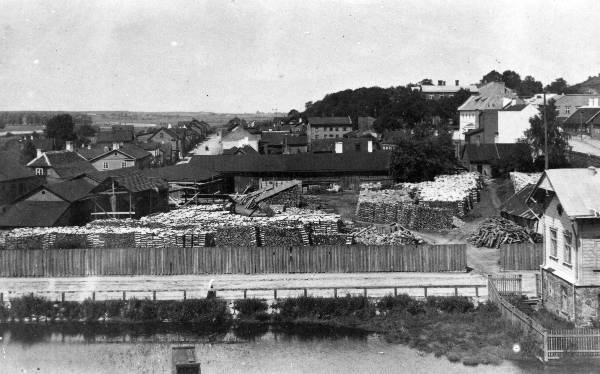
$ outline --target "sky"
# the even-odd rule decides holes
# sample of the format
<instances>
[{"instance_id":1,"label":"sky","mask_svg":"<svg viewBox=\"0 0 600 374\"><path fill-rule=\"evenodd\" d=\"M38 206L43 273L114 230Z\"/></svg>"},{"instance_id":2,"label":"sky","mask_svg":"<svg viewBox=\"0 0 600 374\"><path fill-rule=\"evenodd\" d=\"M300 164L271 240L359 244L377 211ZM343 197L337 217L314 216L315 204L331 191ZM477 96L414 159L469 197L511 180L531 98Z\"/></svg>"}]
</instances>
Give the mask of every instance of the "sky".
<instances>
[{"instance_id":1,"label":"sky","mask_svg":"<svg viewBox=\"0 0 600 374\"><path fill-rule=\"evenodd\" d=\"M61 1L0 0L0 110L90 110L256 112L303 110L306 102L318 100L326 94L349 88L398 86L426 78L473 84L491 70L515 70L522 76L531 75L546 84L560 76L575 84L600 72L600 49L597 45L600 34L600 1L480 1L416 1L248 0L226 1L222 0L116 1L109 0Z\"/></svg>"}]
</instances>

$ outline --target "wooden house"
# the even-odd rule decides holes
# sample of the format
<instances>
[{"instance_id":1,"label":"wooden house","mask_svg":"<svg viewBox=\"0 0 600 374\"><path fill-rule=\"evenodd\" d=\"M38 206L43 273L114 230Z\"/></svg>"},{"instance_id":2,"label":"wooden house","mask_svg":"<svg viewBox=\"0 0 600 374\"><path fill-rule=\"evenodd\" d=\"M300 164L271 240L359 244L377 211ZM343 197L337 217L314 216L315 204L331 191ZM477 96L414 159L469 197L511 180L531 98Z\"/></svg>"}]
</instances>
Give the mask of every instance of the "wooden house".
<instances>
[{"instance_id":1,"label":"wooden house","mask_svg":"<svg viewBox=\"0 0 600 374\"><path fill-rule=\"evenodd\" d=\"M541 292L544 307L550 311L579 325L587 325L594 321L600 321L600 198L600 173L593 167L577 169L553 169L545 171L529 197L530 202L542 205L543 209L544 261L541 270L542 288Z\"/></svg>"},{"instance_id":2,"label":"wooden house","mask_svg":"<svg viewBox=\"0 0 600 374\"><path fill-rule=\"evenodd\" d=\"M152 141L161 144L165 145L168 150L168 154L165 155L168 162L174 162L182 158L183 158L185 145L185 129L178 129L183 130L183 134L181 131L176 131L176 129L162 127L147 139L147 141Z\"/></svg>"},{"instance_id":3,"label":"wooden house","mask_svg":"<svg viewBox=\"0 0 600 374\"><path fill-rule=\"evenodd\" d=\"M45 177L47 183L55 183L71 179L84 174L88 172L92 172L96 171L93 165L82 156L76 152L67 150L61 151L52 151L43 153L39 152L38 156L28 163L26 166L32 170L36 175Z\"/></svg>"},{"instance_id":4,"label":"wooden house","mask_svg":"<svg viewBox=\"0 0 600 374\"><path fill-rule=\"evenodd\" d=\"M464 167L471 171L475 171L487 176L494 176L511 170L500 170L503 165L508 165L513 160L519 157L527 157L531 158L531 152L528 145L523 143L493 143L489 144L465 144L461 153L460 160Z\"/></svg>"},{"instance_id":5,"label":"wooden house","mask_svg":"<svg viewBox=\"0 0 600 374\"><path fill-rule=\"evenodd\" d=\"M140 147L134 144L126 144L122 146L115 142L112 147L92 148L83 148L76 151L94 166L96 170L111 170L123 168L135 167L140 169L150 167L152 160L152 154Z\"/></svg>"}]
</instances>

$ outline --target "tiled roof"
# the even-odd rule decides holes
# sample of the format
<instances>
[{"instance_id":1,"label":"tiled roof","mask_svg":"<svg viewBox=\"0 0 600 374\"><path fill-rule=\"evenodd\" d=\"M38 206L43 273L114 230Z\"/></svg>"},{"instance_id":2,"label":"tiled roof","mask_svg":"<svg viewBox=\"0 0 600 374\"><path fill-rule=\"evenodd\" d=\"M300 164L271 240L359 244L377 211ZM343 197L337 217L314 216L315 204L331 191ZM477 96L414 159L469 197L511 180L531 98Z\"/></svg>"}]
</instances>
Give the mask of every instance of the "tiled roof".
<instances>
[{"instance_id":1,"label":"tiled roof","mask_svg":"<svg viewBox=\"0 0 600 374\"><path fill-rule=\"evenodd\" d=\"M308 117L308 123L312 126L351 126L352 122L349 116L342 117Z\"/></svg>"},{"instance_id":2,"label":"tiled roof","mask_svg":"<svg viewBox=\"0 0 600 374\"><path fill-rule=\"evenodd\" d=\"M522 111L524 108L528 106L528 104L515 104L517 105L512 105L502 110L507 111Z\"/></svg>"},{"instance_id":3,"label":"tiled roof","mask_svg":"<svg viewBox=\"0 0 600 374\"><path fill-rule=\"evenodd\" d=\"M470 162L489 162L495 160L503 160L508 159L515 154L519 154L525 152L530 152L528 145L520 143L493 143L489 144L467 144L464 146L461 159L466 159Z\"/></svg>"},{"instance_id":4,"label":"tiled roof","mask_svg":"<svg viewBox=\"0 0 600 374\"><path fill-rule=\"evenodd\" d=\"M52 167L61 178L69 178L84 174L84 173L91 172L96 170L84 157L75 152L69 151L52 151L50 152L46 152L30 162L27 166L32 167Z\"/></svg>"},{"instance_id":5,"label":"tiled roof","mask_svg":"<svg viewBox=\"0 0 600 374\"><path fill-rule=\"evenodd\" d=\"M33 176L34 174L32 170L26 167L19 162L19 155L9 151L0 152L0 181L5 181L23 178L27 178Z\"/></svg>"},{"instance_id":6,"label":"tiled roof","mask_svg":"<svg viewBox=\"0 0 600 374\"><path fill-rule=\"evenodd\" d=\"M94 159L108 152L104 147L95 147L91 148L81 148L76 150L77 154L78 153L87 160L89 161Z\"/></svg>"},{"instance_id":7,"label":"tiled roof","mask_svg":"<svg viewBox=\"0 0 600 374\"><path fill-rule=\"evenodd\" d=\"M103 171L99 171L92 173L87 173L86 175L99 183L102 183L109 179L113 179L119 185L134 193L143 191L168 188L168 185L163 181L159 179L151 179L147 177L137 168L123 168L119 169Z\"/></svg>"},{"instance_id":8,"label":"tiled roof","mask_svg":"<svg viewBox=\"0 0 600 374\"><path fill-rule=\"evenodd\" d=\"M136 160L140 160L151 156L151 154L147 151L137 145L133 144L125 144L119 148L119 151L121 151L126 154L136 159Z\"/></svg>"},{"instance_id":9,"label":"tiled roof","mask_svg":"<svg viewBox=\"0 0 600 374\"><path fill-rule=\"evenodd\" d=\"M566 169L554 169L546 170L536 185L536 189L550 189L555 193L563 208L565 213L570 217L597 217L595 212L600 212L600 201L597 196L600 196L600 171L592 167L588 168Z\"/></svg>"},{"instance_id":10,"label":"tiled roof","mask_svg":"<svg viewBox=\"0 0 600 374\"><path fill-rule=\"evenodd\" d=\"M39 138L37 139L33 139L32 142L34 146L36 149L40 149L43 151L50 151L54 149L54 138Z\"/></svg>"},{"instance_id":11,"label":"tiled roof","mask_svg":"<svg viewBox=\"0 0 600 374\"><path fill-rule=\"evenodd\" d=\"M92 191L95 186L87 181L83 178L79 178L55 184L47 185L43 187L58 195L69 202L73 202L83 198L87 196Z\"/></svg>"},{"instance_id":12,"label":"tiled roof","mask_svg":"<svg viewBox=\"0 0 600 374\"><path fill-rule=\"evenodd\" d=\"M161 144L157 142L149 141L148 142L144 142L136 143L136 145L145 150L150 151L148 150L153 150L160 149Z\"/></svg>"},{"instance_id":13,"label":"tiled roof","mask_svg":"<svg viewBox=\"0 0 600 374\"><path fill-rule=\"evenodd\" d=\"M223 150L223 155L229 155L244 154L242 155L251 154L256 154L258 153L255 149L248 145L246 145L242 147L231 147L233 148Z\"/></svg>"},{"instance_id":14,"label":"tiled roof","mask_svg":"<svg viewBox=\"0 0 600 374\"><path fill-rule=\"evenodd\" d=\"M241 140L247 137L250 140L260 140L261 136L258 134L253 134L248 131L240 126L237 127L233 129L233 130L222 137L222 142L229 141L236 141Z\"/></svg>"},{"instance_id":15,"label":"tiled roof","mask_svg":"<svg viewBox=\"0 0 600 374\"><path fill-rule=\"evenodd\" d=\"M60 201L61 202L49 201L20 201L7 209L4 214L0 214L0 227L47 227L54 226L62 215L66 212L71 203Z\"/></svg>"},{"instance_id":16,"label":"tiled roof","mask_svg":"<svg viewBox=\"0 0 600 374\"><path fill-rule=\"evenodd\" d=\"M194 167L188 163L186 164L175 165L158 168L148 168L141 171L145 176L151 179L155 179L156 178L172 182L176 181L181 182L200 182L219 177L219 173L211 169Z\"/></svg>"},{"instance_id":17,"label":"tiled roof","mask_svg":"<svg viewBox=\"0 0 600 374\"><path fill-rule=\"evenodd\" d=\"M281 145L286 144L290 145L297 146L307 145L307 137L298 135L291 134L287 132L274 132L263 132L261 137L261 141L270 145Z\"/></svg>"}]
</instances>

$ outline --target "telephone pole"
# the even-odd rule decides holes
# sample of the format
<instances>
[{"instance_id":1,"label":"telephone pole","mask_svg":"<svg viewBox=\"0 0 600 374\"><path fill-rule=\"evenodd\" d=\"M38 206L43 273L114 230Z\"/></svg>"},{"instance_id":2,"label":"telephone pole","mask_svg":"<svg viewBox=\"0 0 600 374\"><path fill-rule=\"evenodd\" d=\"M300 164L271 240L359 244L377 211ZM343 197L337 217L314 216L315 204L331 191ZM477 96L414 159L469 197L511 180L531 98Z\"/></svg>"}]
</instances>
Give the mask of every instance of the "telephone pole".
<instances>
[{"instance_id":1,"label":"telephone pole","mask_svg":"<svg viewBox=\"0 0 600 374\"><path fill-rule=\"evenodd\" d=\"M546 92L544 92L543 101L544 108L543 111L544 133L544 152L545 170L549 169L548 145L548 134L547 121L546 100Z\"/></svg>"}]
</instances>

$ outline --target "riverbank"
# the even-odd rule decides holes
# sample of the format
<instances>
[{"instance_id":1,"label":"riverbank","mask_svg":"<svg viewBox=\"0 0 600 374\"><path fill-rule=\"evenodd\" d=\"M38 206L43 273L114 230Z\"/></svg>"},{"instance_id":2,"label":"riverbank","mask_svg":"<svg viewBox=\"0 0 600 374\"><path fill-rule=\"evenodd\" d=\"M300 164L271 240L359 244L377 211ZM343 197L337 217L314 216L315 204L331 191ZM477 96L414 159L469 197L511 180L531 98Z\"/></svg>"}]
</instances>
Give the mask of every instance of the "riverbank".
<instances>
[{"instance_id":1,"label":"riverbank","mask_svg":"<svg viewBox=\"0 0 600 374\"><path fill-rule=\"evenodd\" d=\"M474 305L470 299L463 297L430 297L420 300L403 295L385 297L377 300L361 297L322 298L304 297L277 300L271 305L260 299L236 299L231 308L224 299L200 299L180 301L122 300L71 302L54 302L33 296L11 299L10 306L0 306L0 321L10 324L43 323L55 325L66 324L106 324L124 325L147 324L193 324L210 330L217 331L232 327L240 335L249 337L273 327L284 331L296 329L327 328L328 334L337 329L362 333L378 333L389 342L405 344L422 352L432 353L437 357L445 356L450 362L461 362L465 365L498 365L505 359L534 360L537 345L527 337L505 323L496 307L485 303ZM520 349L516 353L513 348L516 343Z\"/></svg>"}]
</instances>

